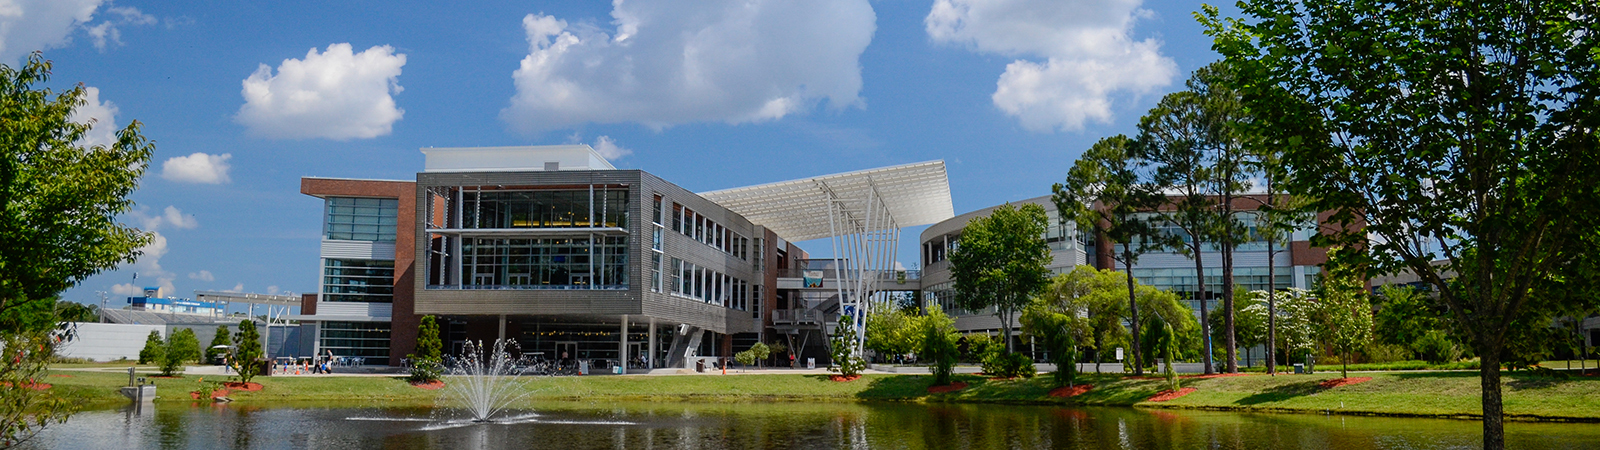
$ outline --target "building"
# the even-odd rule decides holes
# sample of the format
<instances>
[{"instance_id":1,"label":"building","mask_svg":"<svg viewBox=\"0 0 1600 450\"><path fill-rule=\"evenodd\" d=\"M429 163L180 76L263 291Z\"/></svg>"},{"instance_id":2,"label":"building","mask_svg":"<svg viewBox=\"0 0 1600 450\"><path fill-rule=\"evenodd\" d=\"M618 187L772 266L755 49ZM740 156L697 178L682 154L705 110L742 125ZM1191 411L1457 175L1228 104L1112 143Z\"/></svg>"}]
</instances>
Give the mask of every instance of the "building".
<instances>
[{"instance_id":1,"label":"building","mask_svg":"<svg viewBox=\"0 0 1600 450\"><path fill-rule=\"evenodd\" d=\"M223 306L215 302L173 297L164 297L160 295L160 287L144 287L144 296L128 297L127 302L131 310L138 311L207 315L215 316L221 314Z\"/></svg>"},{"instance_id":2,"label":"building","mask_svg":"<svg viewBox=\"0 0 1600 450\"><path fill-rule=\"evenodd\" d=\"M595 370L687 367L694 358L730 355L759 341L776 342L800 331L773 326L773 310L792 308L782 274L809 256L787 239L841 238L852 233L880 233L949 218L948 184L941 161L696 194L644 171L617 169L586 145L425 149L426 165L413 181L303 177L301 192L324 200L319 293L306 299L297 320L310 329L318 353L386 359L393 365L413 349L421 316L438 316L447 352L459 352L466 341L515 340L522 354L549 359L589 361ZM915 215L927 205L891 206L911 197L896 192L942 192L943 214ZM857 204L866 205L878 224L843 221ZM869 260L835 260L844 267L865 267ZM815 346L797 345L804 357L819 354ZM858 200L857 192L891 193ZM833 285L845 302L854 297ZM838 320L837 308L821 321ZM922 177L894 178L908 172Z\"/></svg>"},{"instance_id":3,"label":"building","mask_svg":"<svg viewBox=\"0 0 1600 450\"><path fill-rule=\"evenodd\" d=\"M1254 216L1246 212L1239 217L1255 239L1240 244L1234 252L1234 284L1243 290L1265 290L1268 286L1269 260L1276 287L1310 289L1320 272L1320 265L1327 260L1326 250L1310 246L1309 239L1318 230L1309 223L1296 229L1268 255L1267 242L1256 233ZM958 245L962 230L970 220L990 214L997 206L963 214L930 226L921 234L923 299L927 302L938 304L954 317L959 331L998 333L1002 325L991 311L967 311L954 307L954 289L947 259L949 252ZM1174 292L1199 315L1199 298L1211 300L1209 309L1216 310L1220 305L1222 271L1220 254L1214 245L1200 254L1206 287L1203 292L1196 294L1196 272L1193 258L1180 253L1159 251L1143 253L1132 268L1132 275L1142 284ZM1050 247L1054 261L1049 267L1053 273L1065 273L1080 265L1123 271L1124 267L1113 259L1114 249L1108 240L1096 238L1095 233L1080 231L1074 223L1061 223L1051 195L1019 201L1013 204L1036 204L1045 207L1049 228L1044 237ZM1236 205L1241 209L1253 207L1256 196L1244 196ZM1180 236L1185 234L1175 227L1165 226L1160 231ZM1020 324L1014 322L1009 326L1019 330Z\"/></svg>"}]
</instances>

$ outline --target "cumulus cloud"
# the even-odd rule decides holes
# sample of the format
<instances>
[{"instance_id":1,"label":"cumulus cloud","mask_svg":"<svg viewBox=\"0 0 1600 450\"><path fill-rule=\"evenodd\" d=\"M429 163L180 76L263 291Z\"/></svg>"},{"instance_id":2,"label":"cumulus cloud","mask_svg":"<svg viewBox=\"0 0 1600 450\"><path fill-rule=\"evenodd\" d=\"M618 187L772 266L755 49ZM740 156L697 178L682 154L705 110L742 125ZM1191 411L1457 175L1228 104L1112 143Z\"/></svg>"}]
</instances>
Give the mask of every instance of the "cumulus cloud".
<instances>
[{"instance_id":1,"label":"cumulus cloud","mask_svg":"<svg viewBox=\"0 0 1600 450\"><path fill-rule=\"evenodd\" d=\"M170 181L206 184L221 184L230 182L228 172L231 167L228 162L232 154L211 155L201 152L197 152L190 155L170 158L163 163L161 177Z\"/></svg>"},{"instance_id":2,"label":"cumulus cloud","mask_svg":"<svg viewBox=\"0 0 1600 450\"><path fill-rule=\"evenodd\" d=\"M104 0L0 0L0 62L13 66L30 52L60 47L69 43L71 32L93 19L94 13Z\"/></svg>"},{"instance_id":3,"label":"cumulus cloud","mask_svg":"<svg viewBox=\"0 0 1600 450\"><path fill-rule=\"evenodd\" d=\"M834 109L861 105L860 57L875 32L875 14L867 0L819 0L804 2L769 0L729 0L695 1L643 0L614 3L609 30L587 23L572 23L549 16L531 13L522 20L531 49L513 75L517 92L499 116L514 130L531 133L563 128L584 123L640 123L656 129L689 122L754 122L775 120L825 101Z\"/></svg>"},{"instance_id":4,"label":"cumulus cloud","mask_svg":"<svg viewBox=\"0 0 1600 450\"><path fill-rule=\"evenodd\" d=\"M232 288L224 291L227 292L236 292L234 293L242 292L244 288L244 286L242 283L238 283Z\"/></svg>"},{"instance_id":5,"label":"cumulus cloud","mask_svg":"<svg viewBox=\"0 0 1600 450\"><path fill-rule=\"evenodd\" d=\"M234 118L236 122L246 126L253 135L270 138L293 139L322 138L337 140L378 137L391 133L393 124L402 118L404 111L396 105L393 95L403 91L397 80L406 61L405 54L396 54L391 46L375 46L357 54L349 43L330 44L324 53L312 47L303 59L286 59L275 70L264 63L242 83L245 103Z\"/></svg>"},{"instance_id":6,"label":"cumulus cloud","mask_svg":"<svg viewBox=\"0 0 1600 450\"><path fill-rule=\"evenodd\" d=\"M120 26L135 25L149 25L156 24L158 20L155 16L145 14L133 7L112 7L107 10L111 18L91 26L86 26L86 30L97 50L105 51L108 47L122 46Z\"/></svg>"},{"instance_id":7,"label":"cumulus cloud","mask_svg":"<svg viewBox=\"0 0 1600 450\"><path fill-rule=\"evenodd\" d=\"M129 266L139 275L150 281L118 284L112 287L112 292L122 295L142 295L142 288L146 286L160 287L166 293L178 292L172 282L176 279L176 275L163 269L159 261L168 251L167 239L159 232L151 231L152 235L151 242L139 248L140 254L136 261Z\"/></svg>"},{"instance_id":8,"label":"cumulus cloud","mask_svg":"<svg viewBox=\"0 0 1600 450\"><path fill-rule=\"evenodd\" d=\"M608 160L614 160L632 154L632 150L618 146L613 139L607 136L598 136L593 146L597 153Z\"/></svg>"},{"instance_id":9,"label":"cumulus cloud","mask_svg":"<svg viewBox=\"0 0 1600 450\"><path fill-rule=\"evenodd\" d=\"M187 275L191 279L210 282L216 280L213 274L207 270L201 270L198 272L192 272Z\"/></svg>"},{"instance_id":10,"label":"cumulus cloud","mask_svg":"<svg viewBox=\"0 0 1600 450\"><path fill-rule=\"evenodd\" d=\"M995 105L1006 114L1017 118L1024 128L1034 131L1081 130L1088 121L1107 123L1112 118L1113 97L1118 94L1144 94L1170 84L1177 73L1176 63L1160 53L1160 43L1157 39L1134 40L1130 35L1135 22L1152 14L1140 6L1143 0L937 0L925 20L925 30L934 42L961 45L973 51L1019 58L1008 64L991 99Z\"/></svg>"},{"instance_id":11,"label":"cumulus cloud","mask_svg":"<svg viewBox=\"0 0 1600 450\"><path fill-rule=\"evenodd\" d=\"M141 207L140 209L129 212L129 217L139 224L140 229L148 231L155 231L168 226L181 229L192 229L197 227L198 223L193 215L184 214L180 209L173 206L168 206L159 214L150 214L147 208Z\"/></svg>"},{"instance_id":12,"label":"cumulus cloud","mask_svg":"<svg viewBox=\"0 0 1600 450\"><path fill-rule=\"evenodd\" d=\"M117 107L109 101L100 101L98 88L92 87L85 87L85 104L76 108L69 117L70 121L91 125L90 129L83 137L81 143L90 146L108 146L115 143L116 139L115 135L116 127L114 117L119 112Z\"/></svg>"},{"instance_id":13,"label":"cumulus cloud","mask_svg":"<svg viewBox=\"0 0 1600 450\"><path fill-rule=\"evenodd\" d=\"M267 293L270 295L275 295L279 294L280 291L278 286L274 285L267 287Z\"/></svg>"}]
</instances>

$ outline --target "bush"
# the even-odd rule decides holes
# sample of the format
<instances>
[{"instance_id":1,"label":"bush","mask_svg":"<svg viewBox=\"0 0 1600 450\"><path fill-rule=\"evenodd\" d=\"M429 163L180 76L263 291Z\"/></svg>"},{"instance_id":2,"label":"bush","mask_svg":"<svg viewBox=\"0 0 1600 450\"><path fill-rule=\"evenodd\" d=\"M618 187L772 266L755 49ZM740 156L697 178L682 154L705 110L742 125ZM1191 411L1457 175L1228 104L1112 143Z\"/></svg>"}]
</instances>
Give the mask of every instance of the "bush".
<instances>
[{"instance_id":1,"label":"bush","mask_svg":"<svg viewBox=\"0 0 1600 450\"><path fill-rule=\"evenodd\" d=\"M1412 344L1412 349L1416 351L1419 356L1430 363L1439 364L1453 362L1461 358L1462 354L1460 347L1443 331L1437 330L1430 330Z\"/></svg>"},{"instance_id":2,"label":"bush","mask_svg":"<svg viewBox=\"0 0 1600 450\"><path fill-rule=\"evenodd\" d=\"M994 353L983 361L983 369L986 374L993 376L1005 378L1013 378L1017 377L1030 378L1037 373L1032 359L1020 353Z\"/></svg>"},{"instance_id":3,"label":"bush","mask_svg":"<svg viewBox=\"0 0 1600 450\"><path fill-rule=\"evenodd\" d=\"M934 376L934 385L945 385L950 384L954 366L959 356L959 350L956 344L956 335L938 327L925 327L922 357L932 363L931 371Z\"/></svg>"},{"instance_id":4,"label":"bush","mask_svg":"<svg viewBox=\"0 0 1600 450\"><path fill-rule=\"evenodd\" d=\"M430 314L421 318L414 354L408 355L411 365L409 381L415 383L431 383L439 380L443 373L442 356L442 342L439 336L439 328L435 317Z\"/></svg>"},{"instance_id":5,"label":"bush","mask_svg":"<svg viewBox=\"0 0 1600 450\"><path fill-rule=\"evenodd\" d=\"M163 357L161 361L161 371L164 376L172 376L183 371L183 363L191 361L198 361L202 355L197 338L192 329L184 328L174 333L167 340Z\"/></svg>"},{"instance_id":6,"label":"bush","mask_svg":"<svg viewBox=\"0 0 1600 450\"><path fill-rule=\"evenodd\" d=\"M164 360L165 350L165 344L160 332L157 330L152 330L148 336L145 344L139 355L139 364L158 364Z\"/></svg>"},{"instance_id":7,"label":"bush","mask_svg":"<svg viewBox=\"0 0 1600 450\"><path fill-rule=\"evenodd\" d=\"M982 363L991 355L1003 349L1003 346L993 338L987 334L979 333L969 333L961 337L961 347L962 351L961 356L961 361Z\"/></svg>"}]
</instances>

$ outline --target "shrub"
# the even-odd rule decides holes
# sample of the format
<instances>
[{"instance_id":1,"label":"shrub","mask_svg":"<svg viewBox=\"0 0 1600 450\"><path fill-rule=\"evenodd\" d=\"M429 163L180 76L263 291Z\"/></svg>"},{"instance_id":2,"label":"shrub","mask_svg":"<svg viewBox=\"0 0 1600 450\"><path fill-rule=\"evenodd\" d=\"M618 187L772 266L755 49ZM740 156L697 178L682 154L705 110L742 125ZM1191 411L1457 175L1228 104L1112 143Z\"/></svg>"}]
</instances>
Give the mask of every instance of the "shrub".
<instances>
[{"instance_id":1,"label":"shrub","mask_svg":"<svg viewBox=\"0 0 1600 450\"><path fill-rule=\"evenodd\" d=\"M992 376L1007 378L1021 377L1030 378L1037 373L1032 359L1020 353L994 353L984 361L983 365L985 373Z\"/></svg>"},{"instance_id":2,"label":"shrub","mask_svg":"<svg viewBox=\"0 0 1600 450\"><path fill-rule=\"evenodd\" d=\"M226 325L220 325L209 346L205 349L206 361L215 364L220 363L221 359L226 355L228 350L227 346L231 344L231 333Z\"/></svg>"},{"instance_id":3,"label":"shrub","mask_svg":"<svg viewBox=\"0 0 1600 450\"><path fill-rule=\"evenodd\" d=\"M1419 356L1430 363L1439 364L1457 361L1461 356L1461 348L1442 330L1429 330L1420 338L1412 344L1412 348L1417 352Z\"/></svg>"},{"instance_id":4,"label":"shrub","mask_svg":"<svg viewBox=\"0 0 1600 450\"><path fill-rule=\"evenodd\" d=\"M932 363L932 373L934 377L934 385L945 385L950 384L954 366L961 353L957 345L958 336L954 331L953 321L946 316L935 306L930 311L924 323L924 333L921 357Z\"/></svg>"},{"instance_id":5,"label":"shrub","mask_svg":"<svg viewBox=\"0 0 1600 450\"><path fill-rule=\"evenodd\" d=\"M961 337L961 346L962 350L961 357L963 361L980 363L987 359L990 355L1002 349L1002 346L987 334L979 333L969 333Z\"/></svg>"},{"instance_id":6,"label":"shrub","mask_svg":"<svg viewBox=\"0 0 1600 450\"><path fill-rule=\"evenodd\" d=\"M157 330L152 330L148 336L145 345L139 354L139 364L158 364L164 360L165 350L165 344L160 332Z\"/></svg>"},{"instance_id":7,"label":"shrub","mask_svg":"<svg viewBox=\"0 0 1600 450\"><path fill-rule=\"evenodd\" d=\"M191 328L184 328L174 333L167 340L163 357L161 361L161 371L164 376L170 376L183 371L183 363L190 361L196 361L200 359L202 354L199 348L198 340Z\"/></svg>"},{"instance_id":8,"label":"shrub","mask_svg":"<svg viewBox=\"0 0 1600 450\"><path fill-rule=\"evenodd\" d=\"M443 372L442 357L442 342L439 336L439 329L436 318L431 315L425 315L421 320L414 354L408 355L408 358L411 362L411 370L408 380L414 383L431 383L439 380Z\"/></svg>"}]
</instances>

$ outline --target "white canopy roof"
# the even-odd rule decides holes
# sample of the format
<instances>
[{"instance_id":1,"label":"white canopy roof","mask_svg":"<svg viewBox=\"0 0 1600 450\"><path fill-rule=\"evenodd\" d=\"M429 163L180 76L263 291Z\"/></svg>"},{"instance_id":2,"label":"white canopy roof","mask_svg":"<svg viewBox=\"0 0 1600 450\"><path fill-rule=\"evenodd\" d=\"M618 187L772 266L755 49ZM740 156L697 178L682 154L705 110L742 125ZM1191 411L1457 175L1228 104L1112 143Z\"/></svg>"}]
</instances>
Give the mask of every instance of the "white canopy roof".
<instances>
[{"instance_id":1,"label":"white canopy roof","mask_svg":"<svg viewBox=\"0 0 1600 450\"><path fill-rule=\"evenodd\" d=\"M953 208L945 163L941 160L879 168L701 193L699 195L735 212L789 240L798 241L825 238L838 234L869 228L863 212L869 198L878 199L887 210L893 221L878 220L869 227L873 230L931 224L954 217ZM830 203L834 200L853 223L850 230L830 229Z\"/></svg>"}]
</instances>

